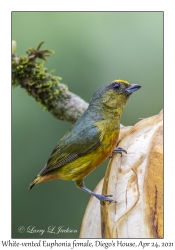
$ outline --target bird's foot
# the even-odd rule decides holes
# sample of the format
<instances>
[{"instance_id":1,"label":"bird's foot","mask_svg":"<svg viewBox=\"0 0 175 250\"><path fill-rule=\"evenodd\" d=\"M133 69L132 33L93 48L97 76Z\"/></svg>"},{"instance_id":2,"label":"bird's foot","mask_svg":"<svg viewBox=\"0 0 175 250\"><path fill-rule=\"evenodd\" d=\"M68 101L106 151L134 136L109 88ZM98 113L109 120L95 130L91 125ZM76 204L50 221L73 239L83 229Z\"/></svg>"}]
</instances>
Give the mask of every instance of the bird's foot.
<instances>
[{"instance_id":1,"label":"bird's foot","mask_svg":"<svg viewBox=\"0 0 175 250\"><path fill-rule=\"evenodd\" d=\"M105 203L106 200L109 204L112 203L118 203L114 200L107 197L111 197L114 195L108 194L101 195L97 194L93 194L96 198L100 200L100 204L102 205L106 204Z\"/></svg>"}]
</instances>

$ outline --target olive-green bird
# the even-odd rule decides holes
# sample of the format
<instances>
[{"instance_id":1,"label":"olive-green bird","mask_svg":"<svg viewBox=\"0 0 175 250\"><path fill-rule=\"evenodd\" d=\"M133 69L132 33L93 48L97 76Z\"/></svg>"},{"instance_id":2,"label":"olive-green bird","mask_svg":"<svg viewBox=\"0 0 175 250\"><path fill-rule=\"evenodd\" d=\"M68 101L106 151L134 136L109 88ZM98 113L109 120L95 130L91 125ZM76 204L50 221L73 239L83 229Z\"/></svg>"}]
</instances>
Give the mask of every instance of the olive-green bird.
<instances>
[{"instance_id":1,"label":"olive-green bird","mask_svg":"<svg viewBox=\"0 0 175 250\"><path fill-rule=\"evenodd\" d=\"M53 151L47 163L31 184L30 185L29 190L36 184L55 179L72 180L76 182L77 187L93 195L103 203L105 201L112 202L113 200L107 197L112 197L112 195L99 195L86 188L84 184L83 179L113 153L119 153L126 152L124 149L115 147L117 146L120 128L120 121L123 109L130 95L142 86L135 84L130 84L129 82L122 80L115 80L101 86L94 94L87 109L74 125L59 142Z\"/></svg>"}]
</instances>

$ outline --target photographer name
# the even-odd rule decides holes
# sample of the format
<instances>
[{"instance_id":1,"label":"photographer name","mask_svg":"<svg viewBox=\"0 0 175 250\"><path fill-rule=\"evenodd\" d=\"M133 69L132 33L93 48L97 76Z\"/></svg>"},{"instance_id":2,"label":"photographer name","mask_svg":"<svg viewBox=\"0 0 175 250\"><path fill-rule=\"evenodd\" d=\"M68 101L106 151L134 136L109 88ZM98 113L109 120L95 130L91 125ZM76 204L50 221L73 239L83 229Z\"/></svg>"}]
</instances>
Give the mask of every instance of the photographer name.
<instances>
[{"instance_id":1,"label":"photographer name","mask_svg":"<svg viewBox=\"0 0 175 250\"><path fill-rule=\"evenodd\" d=\"M20 226L18 229L19 234L20 233L23 233L38 234L41 236L42 235L45 233L55 234L66 233L77 233L77 230L75 229L71 229L69 228L70 227L64 228L64 226L55 226L51 225L46 229L37 228L36 226L31 225L25 228L24 226Z\"/></svg>"}]
</instances>

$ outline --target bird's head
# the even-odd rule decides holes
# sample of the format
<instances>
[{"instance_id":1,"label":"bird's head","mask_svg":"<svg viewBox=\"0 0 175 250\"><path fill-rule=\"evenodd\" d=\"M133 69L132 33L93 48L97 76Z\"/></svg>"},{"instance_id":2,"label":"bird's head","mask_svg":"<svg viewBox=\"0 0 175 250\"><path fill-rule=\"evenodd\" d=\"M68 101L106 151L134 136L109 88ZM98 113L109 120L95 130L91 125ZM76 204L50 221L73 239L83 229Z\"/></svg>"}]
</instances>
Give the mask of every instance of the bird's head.
<instances>
[{"instance_id":1,"label":"bird's head","mask_svg":"<svg viewBox=\"0 0 175 250\"><path fill-rule=\"evenodd\" d=\"M91 105L104 109L113 110L118 110L120 114L121 113L129 97L132 93L138 90L141 86L142 85L135 84L131 84L128 82L124 80L122 80L118 79L120 80L115 80L111 82L105 84L100 87L94 94L91 100ZM120 111L121 108L121 112Z\"/></svg>"}]
</instances>

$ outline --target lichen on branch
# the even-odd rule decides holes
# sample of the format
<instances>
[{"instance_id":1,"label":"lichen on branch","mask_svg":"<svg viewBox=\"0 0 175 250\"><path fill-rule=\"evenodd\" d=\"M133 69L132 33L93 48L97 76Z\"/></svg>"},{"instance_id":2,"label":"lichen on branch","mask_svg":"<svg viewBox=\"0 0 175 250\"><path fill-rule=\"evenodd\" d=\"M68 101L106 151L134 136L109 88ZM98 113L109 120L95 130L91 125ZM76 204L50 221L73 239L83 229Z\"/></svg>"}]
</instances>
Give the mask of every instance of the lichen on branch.
<instances>
[{"instance_id":1,"label":"lichen on branch","mask_svg":"<svg viewBox=\"0 0 175 250\"><path fill-rule=\"evenodd\" d=\"M61 77L55 76L53 75L53 71L49 72L44 67L44 60L45 62L47 57L54 53L53 51L49 50L41 50L41 46L43 45L43 42L40 43L36 49L30 47L27 51L27 56L17 56L15 53L16 45L13 40L12 57L12 87L20 86L26 89L27 93L35 98L36 101L43 106L43 108L47 110L55 116L56 118L74 123L84 112L87 109L88 105L85 101L75 94L70 92L65 84L60 83Z\"/></svg>"}]
</instances>

